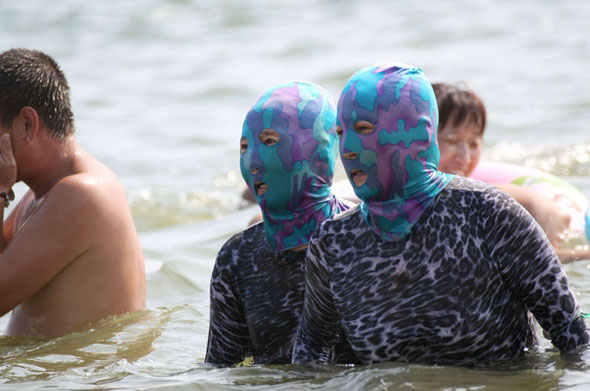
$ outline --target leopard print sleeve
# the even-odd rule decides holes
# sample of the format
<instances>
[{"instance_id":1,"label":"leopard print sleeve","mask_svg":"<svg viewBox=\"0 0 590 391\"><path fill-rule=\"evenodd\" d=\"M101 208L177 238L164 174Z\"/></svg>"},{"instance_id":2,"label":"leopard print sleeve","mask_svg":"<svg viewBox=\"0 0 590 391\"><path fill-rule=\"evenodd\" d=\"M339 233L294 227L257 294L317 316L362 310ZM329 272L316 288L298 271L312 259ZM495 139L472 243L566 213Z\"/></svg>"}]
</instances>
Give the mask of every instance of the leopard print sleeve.
<instances>
[{"instance_id":1,"label":"leopard print sleeve","mask_svg":"<svg viewBox=\"0 0 590 391\"><path fill-rule=\"evenodd\" d=\"M305 301L302 315L297 332L293 353L293 363L300 364L314 364L318 363L333 364L333 348L338 338L339 318L330 287L330 280L323 254L325 253L321 241L312 240L307 251L306 263Z\"/></svg>"},{"instance_id":2,"label":"leopard print sleeve","mask_svg":"<svg viewBox=\"0 0 590 391\"><path fill-rule=\"evenodd\" d=\"M502 278L513 293L525 303L542 327L551 338L552 344L561 350L569 350L589 342L589 333L580 314L580 310L575 297L569 286L567 277L556 254L541 228L527 212L513 199L493 188L485 192L496 201L496 208L481 208L489 212L485 230L490 233L486 243L492 259L495 259Z\"/></svg>"},{"instance_id":3,"label":"leopard print sleeve","mask_svg":"<svg viewBox=\"0 0 590 391\"><path fill-rule=\"evenodd\" d=\"M232 279L231 267L236 261L238 244L239 246L240 233L226 242L218 254L212 275L210 286L210 320L208 341L205 362L215 364L229 365L241 362L248 356L251 350L251 343L248 328L242 308L243 308L237 289Z\"/></svg>"}]
</instances>

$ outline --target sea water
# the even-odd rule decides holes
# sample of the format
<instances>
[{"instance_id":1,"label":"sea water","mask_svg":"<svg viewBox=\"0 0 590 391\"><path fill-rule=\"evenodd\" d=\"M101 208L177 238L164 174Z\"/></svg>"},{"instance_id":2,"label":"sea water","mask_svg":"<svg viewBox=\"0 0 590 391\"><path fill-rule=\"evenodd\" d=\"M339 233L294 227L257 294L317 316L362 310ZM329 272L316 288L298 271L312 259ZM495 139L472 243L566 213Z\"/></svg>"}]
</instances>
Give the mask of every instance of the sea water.
<instances>
[{"instance_id":1,"label":"sea water","mask_svg":"<svg viewBox=\"0 0 590 391\"><path fill-rule=\"evenodd\" d=\"M585 390L590 384L590 352L585 349L571 355L562 355L545 340L524 359L477 368L398 364L394 363L362 367L257 366L238 368L213 368L203 364L208 330L208 292L210 275L217 250L229 236L245 227L257 208L245 205L239 196L244 187L238 167L238 148L244 114L262 91L275 84L293 80L307 80L323 85L337 97L348 77L357 69L376 62L399 61L421 66L431 81L469 82L485 101L490 116L483 154L485 160L513 162L557 174L590 196L590 1L557 2L546 0L409 1L265 0L235 1L213 0L144 0L92 1L0 0L0 50L21 46L46 51L59 62L70 81L78 138L82 146L114 170L124 184L146 256L148 298L146 311L104 319L89 330L46 341L0 336L0 390L56 389L89 390L292 390L296 389L405 390ZM590 310L590 259L564 266L584 311ZM8 317L0 318L0 329L5 329ZM15 186L19 197L27 188ZM337 179L345 179L338 166Z\"/></svg>"}]
</instances>

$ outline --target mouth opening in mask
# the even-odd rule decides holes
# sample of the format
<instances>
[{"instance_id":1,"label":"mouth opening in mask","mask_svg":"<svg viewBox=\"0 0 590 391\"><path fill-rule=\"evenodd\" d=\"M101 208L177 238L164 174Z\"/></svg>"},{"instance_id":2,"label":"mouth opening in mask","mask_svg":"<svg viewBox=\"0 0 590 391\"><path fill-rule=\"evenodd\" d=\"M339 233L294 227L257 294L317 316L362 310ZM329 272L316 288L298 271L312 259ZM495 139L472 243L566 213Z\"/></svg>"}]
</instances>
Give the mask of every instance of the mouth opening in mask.
<instances>
[{"instance_id":1,"label":"mouth opening in mask","mask_svg":"<svg viewBox=\"0 0 590 391\"><path fill-rule=\"evenodd\" d=\"M262 182L256 182L254 183L254 187L255 193L259 196L261 196L266 193L268 189L268 185L266 183Z\"/></svg>"},{"instance_id":2,"label":"mouth opening in mask","mask_svg":"<svg viewBox=\"0 0 590 391\"><path fill-rule=\"evenodd\" d=\"M360 187L364 185L368 178L368 176L363 170L357 169L353 169L351 170L350 171L350 175L352 180L357 187Z\"/></svg>"}]
</instances>

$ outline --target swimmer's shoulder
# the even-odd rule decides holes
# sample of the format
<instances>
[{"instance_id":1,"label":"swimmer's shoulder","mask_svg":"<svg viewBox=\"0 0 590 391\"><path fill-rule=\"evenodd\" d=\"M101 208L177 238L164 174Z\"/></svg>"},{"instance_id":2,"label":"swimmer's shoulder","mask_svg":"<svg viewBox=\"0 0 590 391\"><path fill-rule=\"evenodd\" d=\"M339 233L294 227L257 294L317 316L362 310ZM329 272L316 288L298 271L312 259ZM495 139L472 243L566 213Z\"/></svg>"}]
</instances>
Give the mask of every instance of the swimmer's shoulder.
<instances>
[{"instance_id":1,"label":"swimmer's shoulder","mask_svg":"<svg viewBox=\"0 0 590 391\"><path fill-rule=\"evenodd\" d=\"M265 243L265 239L264 222L259 222L252 225L240 232L234 234L223 244L218 253L216 263L237 263L240 259L244 259L247 254L254 254L261 246L264 247Z\"/></svg>"},{"instance_id":2,"label":"swimmer's shoulder","mask_svg":"<svg viewBox=\"0 0 590 391\"><path fill-rule=\"evenodd\" d=\"M117 176L107 167L89 155L82 154L80 166L80 170L63 177L42 197L47 207L61 214L61 208L72 212L74 220L93 221L92 226L99 228L99 222L104 222L103 229L109 230L114 223L131 217L125 191Z\"/></svg>"},{"instance_id":3,"label":"swimmer's shoulder","mask_svg":"<svg viewBox=\"0 0 590 391\"><path fill-rule=\"evenodd\" d=\"M241 231L234 234L226 241L226 244L230 244L237 245L244 241L250 241L255 239L264 234L264 222L260 221L249 226Z\"/></svg>"},{"instance_id":4,"label":"swimmer's shoulder","mask_svg":"<svg viewBox=\"0 0 590 391\"><path fill-rule=\"evenodd\" d=\"M505 193L493 186L484 182L475 179L459 176L455 176L445 187L441 193L443 195L455 197L459 194L468 195L472 197L484 199L491 199L499 197L505 197Z\"/></svg>"},{"instance_id":5,"label":"swimmer's shoulder","mask_svg":"<svg viewBox=\"0 0 590 391\"><path fill-rule=\"evenodd\" d=\"M498 201L511 203L516 201L508 194L494 185L490 184L471 178L457 177L458 179L455 186L463 188L478 194L487 202L494 202Z\"/></svg>"},{"instance_id":6,"label":"swimmer's shoulder","mask_svg":"<svg viewBox=\"0 0 590 391\"><path fill-rule=\"evenodd\" d=\"M454 210L463 210L463 213L474 213L482 217L486 216L490 217L509 210L511 215L519 212L517 211L522 208L512 197L492 185L470 178L455 176L439 194L434 205L435 210L450 207Z\"/></svg>"},{"instance_id":7,"label":"swimmer's shoulder","mask_svg":"<svg viewBox=\"0 0 590 391\"><path fill-rule=\"evenodd\" d=\"M485 183L475 179L461 176L457 175L449 181L443 190L452 191L467 191L480 192L485 191L492 187Z\"/></svg>"},{"instance_id":8,"label":"swimmer's shoulder","mask_svg":"<svg viewBox=\"0 0 590 391\"><path fill-rule=\"evenodd\" d=\"M355 205L350 208L337 214L330 219L324 221L320 227L313 236L316 237L322 236L329 233L332 234L337 234L342 231L349 229L350 227L358 225L359 221L364 221L361 216L360 212L359 205Z\"/></svg>"}]
</instances>

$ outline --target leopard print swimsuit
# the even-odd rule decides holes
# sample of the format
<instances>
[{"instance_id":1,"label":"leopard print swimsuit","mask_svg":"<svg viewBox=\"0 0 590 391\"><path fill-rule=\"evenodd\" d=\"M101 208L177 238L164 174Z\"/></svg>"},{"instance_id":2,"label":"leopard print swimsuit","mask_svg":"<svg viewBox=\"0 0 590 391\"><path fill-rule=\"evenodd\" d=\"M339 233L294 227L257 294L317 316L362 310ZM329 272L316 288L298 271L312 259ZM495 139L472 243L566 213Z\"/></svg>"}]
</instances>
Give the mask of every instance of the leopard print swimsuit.
<instances>
[{"instance_id":1,"label":"leopard print swimsuit","mask_svg":"<svg viewBox=\"0 0 590 391\"><path fill-rule=\"evenodd\" d=\"M357 207L325 222L313 236L308 249L305 304L294 350L294 363L331 363L333 343L342 329L358 359L364 364L387 361L454 363L492 361L519 356L537 343L532 315L549 335L554 346L565 351L589 342L589 335L561 264L541 229L527 212L511 198L495 188L467 178L456 177L437 196L435 201L416 223L407 238L389 243L370 230Z\"/></svg>"},{"instance_id":2,"label":"leopard print swimsuit","mask_svg":"<svg viewBox=\"0 0 590 391\"><path fill-rule=\"evenodd\" d=\"M210 285L210 320L209 337L205 362L224 365L236 364L251 356L256 364L287 364L291 362L292 348L303 305L304 287L305 251L271 251L266 244L263 222L235 235L226 242L218 254ZM358 363L351 351L347 342L344 340L336 344L339 346L337 362L348 363Z\"/></svg>"}]
</instances>

